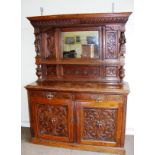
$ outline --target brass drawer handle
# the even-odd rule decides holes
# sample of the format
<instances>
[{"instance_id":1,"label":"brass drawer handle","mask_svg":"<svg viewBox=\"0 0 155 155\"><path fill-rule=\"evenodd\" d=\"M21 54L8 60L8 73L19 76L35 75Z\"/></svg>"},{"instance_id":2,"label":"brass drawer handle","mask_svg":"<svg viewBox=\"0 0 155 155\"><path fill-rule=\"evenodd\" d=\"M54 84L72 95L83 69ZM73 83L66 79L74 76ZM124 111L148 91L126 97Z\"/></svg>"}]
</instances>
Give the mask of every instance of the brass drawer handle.
<instances>
[{"instance_id":1,"label":"brass drawer handle","mask_svg":"<svg viewBox=\"0 0 155 155\"><path fill-rule=\"evenodd\" d=\"M100 97L102 96L98 96L96 100L96 102L102 102L103 101L105 97L104 96Z\"/></svg>"},{"instance_id":2,"label":"brass drawer handle","mask_svg":"<svg viewBox=\"0 0 155 155\"><path fill-rule=\"evenodd\" d=\"M49 99L53 99L54 98L54 94L50 93L48 93L47 95L46 93L46 98Z\"/></svg>"}]
</instances>

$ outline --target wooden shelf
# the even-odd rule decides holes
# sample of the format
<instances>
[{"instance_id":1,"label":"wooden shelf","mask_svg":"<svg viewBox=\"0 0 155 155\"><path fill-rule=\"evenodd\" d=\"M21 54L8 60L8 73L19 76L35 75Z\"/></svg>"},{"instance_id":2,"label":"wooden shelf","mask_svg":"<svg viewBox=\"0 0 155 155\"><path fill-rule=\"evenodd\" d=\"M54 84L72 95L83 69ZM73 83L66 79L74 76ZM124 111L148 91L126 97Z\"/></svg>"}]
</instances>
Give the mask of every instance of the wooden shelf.
<instances>
[{"instance_id":1,"label":"wooden shelf","mask_svg":"<svg viewBox=\"0 0 155 155\"><path fill-rule=\"evenodd\" d=\"M107 64L112 65L124 65L124 59L117 60L119 59L113 60L115 59L111 60L102 60L104 61L98 60L93 61L95 60L76 60L74 61L73 59L71 60L66 59L68 60L62 60L58 61L54 60L50 60L42 61L43 60L38 61L38 64L47 64L51 65L49 64L54 65L55 63L55 65L59 64L64 65L66 64L71 65L109 65Z\"/></svg>"}]
</instances>

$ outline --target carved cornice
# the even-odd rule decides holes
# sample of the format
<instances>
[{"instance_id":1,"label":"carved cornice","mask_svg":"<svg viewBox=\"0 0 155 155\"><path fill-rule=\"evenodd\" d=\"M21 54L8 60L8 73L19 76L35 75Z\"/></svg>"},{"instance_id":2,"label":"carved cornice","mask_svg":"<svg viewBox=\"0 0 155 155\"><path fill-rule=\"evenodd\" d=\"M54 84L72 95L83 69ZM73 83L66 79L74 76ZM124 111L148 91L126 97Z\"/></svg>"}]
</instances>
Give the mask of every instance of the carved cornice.
<instances>
[{"instance_id":1,"label":"carved cornice","mask_svg":"<svg viewBox=\"0 0 155 155\"><path fill-rule=\"evenodd\" d=\"M131 13L100 13L98 14L82 14L60 15L46 16L28 17L28 18L33 26L36 27L50 26L57 27L66 26L89 25L102 25L106 23L123 23L125 24L127 22L128 18Z\"/></svg>"}]
</instances>

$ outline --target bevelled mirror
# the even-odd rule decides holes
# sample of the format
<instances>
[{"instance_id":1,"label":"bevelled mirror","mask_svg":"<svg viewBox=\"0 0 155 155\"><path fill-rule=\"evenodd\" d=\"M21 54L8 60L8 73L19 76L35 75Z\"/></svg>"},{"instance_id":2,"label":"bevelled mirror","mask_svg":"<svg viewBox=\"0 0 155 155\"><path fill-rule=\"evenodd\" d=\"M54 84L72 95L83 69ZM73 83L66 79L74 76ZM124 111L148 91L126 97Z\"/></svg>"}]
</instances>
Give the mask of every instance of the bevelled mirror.
<instances>
[{"instance_id":1,"label":"bevelled mirror","mask_svg":"<svg viewBox=\"0 0 155 155\"><path fill-rule=\"evenodd\" d=\"M62 57L63 59L68 58L83 58L98 59L99 57L99 31L72 31L68 32L64 31L66 32L61 32L61 47Z\"/></svg>"}]
</instances>

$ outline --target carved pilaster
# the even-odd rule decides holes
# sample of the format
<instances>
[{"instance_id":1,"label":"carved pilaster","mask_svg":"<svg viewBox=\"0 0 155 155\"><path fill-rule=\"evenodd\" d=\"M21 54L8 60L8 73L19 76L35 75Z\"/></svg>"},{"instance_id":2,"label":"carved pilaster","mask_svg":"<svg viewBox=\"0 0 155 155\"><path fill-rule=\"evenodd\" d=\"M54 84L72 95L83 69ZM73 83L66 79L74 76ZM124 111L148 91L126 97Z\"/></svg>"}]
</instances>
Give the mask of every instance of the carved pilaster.
<instances>
[{"instance_id":1,"label":"carved pilaster","mask_svg":"<svg viewBox=\"0 0 155 155\"><path fill-rule=\"evenodd\" d=\"M37 77L38 75L38 80L40 80L42 76L42 70L41 65L37 65L36 72Z\"/></svg>"},{"instance_id":2,"label":"carved pilaster","mask_svg":"<svg viewBox=\"0 0 155 155\"><path fill-rule=\"evenodd\" d=\"M120 56L124 56L124 55L126 51L126 47L125 46L126 40L124 30L122 33L121 31L120 37L120 41L119 39L120 45L120 54L119 52Z\"/></svg>"}]
</instances>

